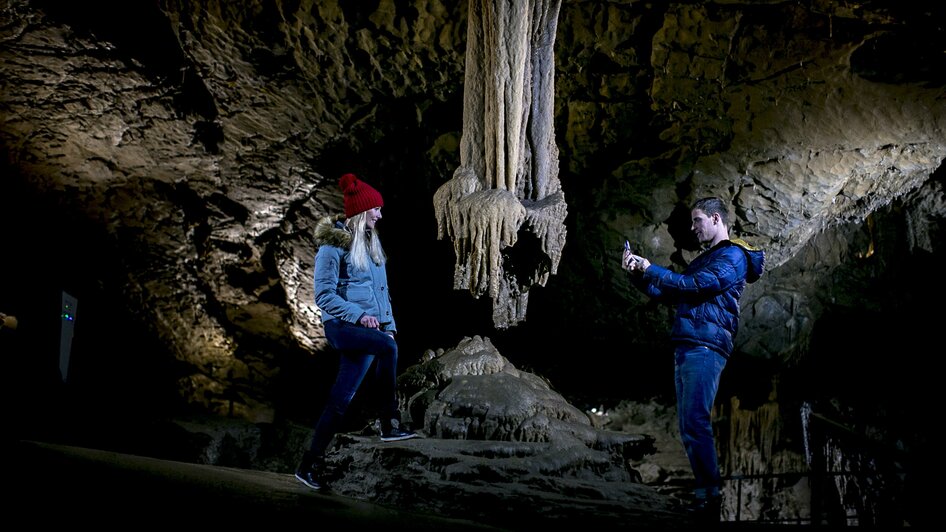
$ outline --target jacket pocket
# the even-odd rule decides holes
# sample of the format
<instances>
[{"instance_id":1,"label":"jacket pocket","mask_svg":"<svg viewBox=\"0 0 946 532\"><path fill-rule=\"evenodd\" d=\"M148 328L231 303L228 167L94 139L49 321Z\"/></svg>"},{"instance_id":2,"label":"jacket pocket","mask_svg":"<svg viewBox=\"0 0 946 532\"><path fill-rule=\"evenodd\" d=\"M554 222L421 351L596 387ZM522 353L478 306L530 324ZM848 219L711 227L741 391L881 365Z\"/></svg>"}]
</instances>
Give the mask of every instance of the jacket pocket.
<instances>
[{"instance_id":1,"label":"jacket pocket","mask_svg":"<svg viewBox=\"0 0 946 532\"><path fill-rule=\"evenodd\" d=\"M349 286L347 290L346 299L352 302L363 302L371 300L372 296L372 291L369 287Z\"/></svg>"}]
</instances>

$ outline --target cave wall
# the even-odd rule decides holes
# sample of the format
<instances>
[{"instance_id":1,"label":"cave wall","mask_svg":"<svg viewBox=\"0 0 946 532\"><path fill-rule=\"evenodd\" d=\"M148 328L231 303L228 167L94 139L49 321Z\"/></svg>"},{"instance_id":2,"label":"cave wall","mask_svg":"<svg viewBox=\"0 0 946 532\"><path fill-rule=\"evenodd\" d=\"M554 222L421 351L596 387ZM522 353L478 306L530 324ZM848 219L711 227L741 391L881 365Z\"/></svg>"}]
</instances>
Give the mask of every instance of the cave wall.
<instances>
[{"instance_id":1,"label":"cave wall","mask_svg":"<svg viewBox=\"0 0 946 532\"><path fill-rule=\"evenodd\" d=\"M680 267L697 252L686 234L686 206L699 195L718 194L734 203L735 233L767 249L769 274L746 291L738 354L749 364L795 367L806 359L826 313L861 315L867 300L881 317L908 308L924 293L919 286L887 304L903 287L876 281L897 270L892 264L940 254L943 211L941 166L946 150L943 58L935 53L944 40L941 8L868 1L851 7L825 2L563 2L556 41L556 124L569 235L557 274L532 294L527 322L501 333L491 326L489 303L452 289L452 248L436 238L432 193L453 174L460 144L466 3L439 2L160 2L142 5L106 0L91 8L42 1L4 0L2 13L3 218L16 234L5 251L4 277L24 280L6 291L27 316L38 310L29 294L67 289L80 297L74 381L106 397L122 396L128 409L166 406L168 395L191 407L257 420L312 413L310 391L332 375L311 290L313 219L341 208L334 180L344 171L360 173L386 195L384 234L401 330L402 366L470 334L490 335L504 355L548 376L576 398L666 394L668 309L651 306L630 288L617 265L624 238L653 261ZM888 226L902 227L908 253L890 253L895 240L870 237ZM96 15L107 8L125 23L113 26ZM868 258L855 256L867 241L876 247Z\"/></svg>"}]
</instances>

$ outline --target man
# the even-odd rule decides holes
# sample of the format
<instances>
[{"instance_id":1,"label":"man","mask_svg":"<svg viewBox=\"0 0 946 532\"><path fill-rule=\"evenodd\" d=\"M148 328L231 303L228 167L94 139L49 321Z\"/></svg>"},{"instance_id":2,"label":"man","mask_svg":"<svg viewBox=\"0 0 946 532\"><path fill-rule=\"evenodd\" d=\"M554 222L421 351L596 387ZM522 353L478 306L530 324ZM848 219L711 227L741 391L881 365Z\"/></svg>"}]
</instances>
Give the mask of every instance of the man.
<instances>
[{"instance_id":1,"label":"man","mask_svg":"<svg viewBox=\"0 0 946 532\"><path fill-rule=\"evenodd\" d=\"M764 252L740 240L730 240L728 229L728 208L719 198L704 198L697 201L691 209L691 227L700 243L707 248L680 274L658 265L625 249L621 266L631 274L631 282L649 297L677 305L671 335L675 356L675 382L678 418L682 441L695 478L694 500L690 509L699 516L715 521L719 519L721 481L711 420L711 413L718 387L721 373L733 349L733 339L738 329L739 299L746 285L757 280L764 269Z\"/></svg>"}]
</instances>

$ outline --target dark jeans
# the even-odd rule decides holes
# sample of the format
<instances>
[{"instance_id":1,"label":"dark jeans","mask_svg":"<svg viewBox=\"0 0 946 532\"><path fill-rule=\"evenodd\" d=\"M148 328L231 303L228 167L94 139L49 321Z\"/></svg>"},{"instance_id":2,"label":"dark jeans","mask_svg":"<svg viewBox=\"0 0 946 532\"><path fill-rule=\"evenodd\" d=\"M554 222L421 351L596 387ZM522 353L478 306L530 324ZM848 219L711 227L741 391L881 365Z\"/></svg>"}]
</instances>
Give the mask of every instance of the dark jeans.
<instances>
[{"instance_id":1,"label":"dark jeans","mask_svg":"<svg viewBox=\"0 0 946 532\"><path fill-rule=\"evenodd\" d=\"M396 395L396 385L398 348L394 339L386 333L336 319L323 322L327 340L340 354L339 369L326 405L315 427L310 450L316 456L323 456L334 436L338 432L350 403L375 359L375 373L379 401L378 412L383 422L393 419L399 419L398 403Z\"/></svg>"},{"instance_id":2,"label":"dark jeans","mask_svg":"<svg viewBox=\"0 0 946 532\"><path fill-rule=\"evenodd\" d=\"M681 346L675 349L675 378L678 418L682 441L695 478L695 496L699 499L718 497L720 493L721 481L711 419L711 414L719 384L721 374L726 364L726 358L714 351L705 347Z\"/></svg>"}]
</instances>

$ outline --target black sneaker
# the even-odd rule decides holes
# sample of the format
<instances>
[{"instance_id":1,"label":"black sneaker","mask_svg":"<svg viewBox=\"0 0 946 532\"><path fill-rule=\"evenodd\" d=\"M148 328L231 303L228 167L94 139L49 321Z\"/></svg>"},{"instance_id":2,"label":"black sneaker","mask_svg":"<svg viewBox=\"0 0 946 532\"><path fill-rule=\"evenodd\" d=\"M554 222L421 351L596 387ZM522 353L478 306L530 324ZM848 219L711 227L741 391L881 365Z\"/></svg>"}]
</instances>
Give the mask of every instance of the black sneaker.
<instances>
[{"instance_id":1,"label":"black sneaker","mask_svg":"<svg viewBox=\"0 0 946 532\"><path fill-rule=\"evenodd\" d=\"M383 429L379 438L383 441L388 442L405 440L414 438L418 435L412 431L407 431L393 427L385 431Z\"/></svg>"},{"instance_id":2,"label":"black sneaker","mask_svg":"<svg viewBox=\"0 0 946 532\"><path fill-rule=\"evenodd\" d=\"M295 477L304 484L312 489L319 490L325 489L327 486L321 481L313 470L309 469L310 470L300 470L295 473Z\"/></svg>"},{"instance_id":3,"label":"black sneaker","mask_svg":"<svg viewBox=\"0 0 946 532\"><path fill-rule=\"evenodd\" d=\"M324 459L320 458L313 458L309 452L306 452L299 467L295 473L295 477L304 484L312 489L319 490L327 489L328 485L323 478Z\"/></svg>"},{"instance_id":4,"label":"black sneaker","mask_svg":"<svg viewBox=\"0 0 946 532\"><path fill-rule=\"evenodd\" d=\"M381 423L380 430L380 439L385 442L399 441L413 438L417 436L415 432L402 429L400 423L397 419L393 419L388 423Z\"/></svg>"},{"instance_id":5,"label":"black sneaker","mask_svg":"<svg viewBox=\"0 0 946 532\"><path fill-rule=\"evenodd\" d=\"M709 498L698 498L691 502L687 508L687 512L690 517L695 520L706 523L716 523L720 521L721 497L711 497Z\"/></svg>"}]
</instances>

